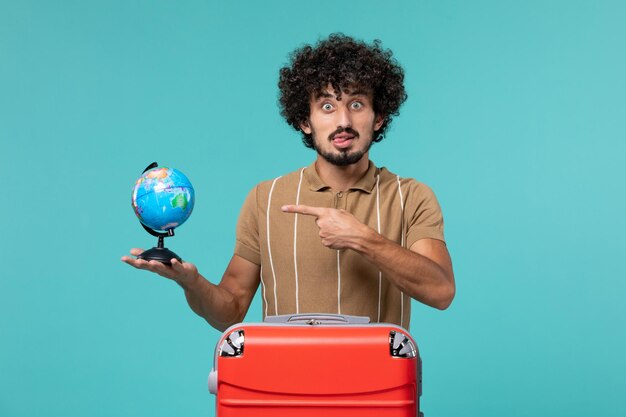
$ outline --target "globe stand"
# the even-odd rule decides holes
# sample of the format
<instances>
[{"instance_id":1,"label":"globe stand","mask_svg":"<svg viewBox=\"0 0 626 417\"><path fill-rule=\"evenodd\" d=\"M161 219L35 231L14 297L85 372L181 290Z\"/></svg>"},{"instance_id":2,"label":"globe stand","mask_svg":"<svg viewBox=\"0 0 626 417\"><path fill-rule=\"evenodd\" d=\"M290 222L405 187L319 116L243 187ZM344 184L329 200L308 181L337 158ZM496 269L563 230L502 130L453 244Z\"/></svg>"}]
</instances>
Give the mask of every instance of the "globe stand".
<instances>
[{"instance_id":1,"label":"globe stand","mask_svg":"<svg viewBox=\"0 0 626 417\"><path fill-rule=\"evenodd\" d=\"M158 237L158 242L157 246L143 252L137 256L138 259L142 259L147 261L154 260L158 261L166 265L171 266L171 259L176 259L177 261L182 262L181 258L175 253L167 248L164 247L164 238L167 237L174 236L174 229L168 229L167 232L157 232L150 228L142 224L145 230L152 235Z\"/></svg>"}]
</instances>

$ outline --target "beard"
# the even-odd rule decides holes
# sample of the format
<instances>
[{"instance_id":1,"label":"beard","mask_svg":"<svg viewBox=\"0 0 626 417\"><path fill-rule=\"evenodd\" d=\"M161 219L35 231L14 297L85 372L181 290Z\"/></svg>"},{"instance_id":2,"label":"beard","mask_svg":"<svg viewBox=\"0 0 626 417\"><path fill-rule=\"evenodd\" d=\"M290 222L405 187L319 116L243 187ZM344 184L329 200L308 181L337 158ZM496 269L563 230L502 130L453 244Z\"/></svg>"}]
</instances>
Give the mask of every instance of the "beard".
<instances>
[{"instance_id":1,"label":"beard","mask_svg":"<svg viewBox=\"0 0 626 417\"><path fill-rule=\"evenodd\" d=\"M346 166L355 164L361 160L364 155L368 152L373 143L371 139L365 148L360 150L352 151L348 149L336 151L325 151L318 145L318 141L315 135L312 131L314 148L318 154L328 162L336 166ZM358 132L351 128L340 128L329 135L328 140L332 142L333 137L339 133L346 132L354 136L355 141L360 140L360 136Z\"/></svg>"}]
</instances>

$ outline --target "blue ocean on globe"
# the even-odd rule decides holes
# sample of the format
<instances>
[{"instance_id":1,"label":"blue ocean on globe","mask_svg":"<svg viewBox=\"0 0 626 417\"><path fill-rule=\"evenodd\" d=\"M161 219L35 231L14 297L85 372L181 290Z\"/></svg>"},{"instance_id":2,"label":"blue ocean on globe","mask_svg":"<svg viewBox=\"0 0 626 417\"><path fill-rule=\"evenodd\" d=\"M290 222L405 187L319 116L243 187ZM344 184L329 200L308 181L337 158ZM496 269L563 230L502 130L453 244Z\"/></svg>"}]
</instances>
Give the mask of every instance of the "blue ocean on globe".
<instances>
[{"instance_id":1,"label":"blue ocean on globe","mask_svg":"<svg viewBox=\"0 0 626 417\"><path fill-rule=\"evenodd\" d=\"M157 167L147 171L137 180L132 192L132 205L135 213L143 225L156 231L164 232L182 225L189 217L194 207L195 197L194 190L189 180L183 173L176 169L164 167Z\"/></svg>"}]
</instances>

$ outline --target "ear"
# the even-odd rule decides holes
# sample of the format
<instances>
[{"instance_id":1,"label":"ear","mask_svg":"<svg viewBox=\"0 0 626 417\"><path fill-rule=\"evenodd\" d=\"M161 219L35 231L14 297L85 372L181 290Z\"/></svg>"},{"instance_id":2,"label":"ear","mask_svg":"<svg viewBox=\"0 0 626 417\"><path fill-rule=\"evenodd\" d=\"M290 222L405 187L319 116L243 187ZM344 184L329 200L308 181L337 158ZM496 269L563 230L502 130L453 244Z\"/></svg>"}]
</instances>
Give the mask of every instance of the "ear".
<instances>
[{"instance_id":1,"label":"ear","mask_svg":"<svg viewBox=\"0 0 626 417\"><path fill-rule=\"evenodd\" d=\"M377 114L375 117L374 124L374 131L378 131L380 129L386 118L382 115Z\"/></svg>"},{"instance_id":2,"label":"ear","mask_svg":"<svg viewBox=\"0 0 626 417\"><path fill-rule=\"evenodd\" d=\"M310 126L310 124L308 120L304 120L300 125L300 128L304 133L308 135L311 134L312 130Z\"/></svg>"}]
</instances>

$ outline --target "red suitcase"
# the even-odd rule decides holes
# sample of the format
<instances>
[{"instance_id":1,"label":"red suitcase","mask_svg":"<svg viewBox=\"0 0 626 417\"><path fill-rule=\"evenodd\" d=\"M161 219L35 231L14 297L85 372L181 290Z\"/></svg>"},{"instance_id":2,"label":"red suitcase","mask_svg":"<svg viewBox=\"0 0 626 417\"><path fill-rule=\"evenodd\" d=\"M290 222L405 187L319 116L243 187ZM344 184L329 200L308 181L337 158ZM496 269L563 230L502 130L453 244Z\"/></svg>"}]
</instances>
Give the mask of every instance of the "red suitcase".
<instances>
[{"instance_id":1,"label":"red suitcase","mask_svg":"<svg viewBox=\"0 0 626 417\"><path fill-rule=\"evenodd\" d=\"M209 376L209 391L216 395L216 416L221 417L270 416L274 417L311 416L374 417L395 416L418 416L421 391L421 362L415 341L404 328L389 324L370 324L367 317L344 316L318 314L310 315L269 316L263 324L239 324L232 326L224 332L216 347L214 367Z\"/></svg>"}]
</instances>

